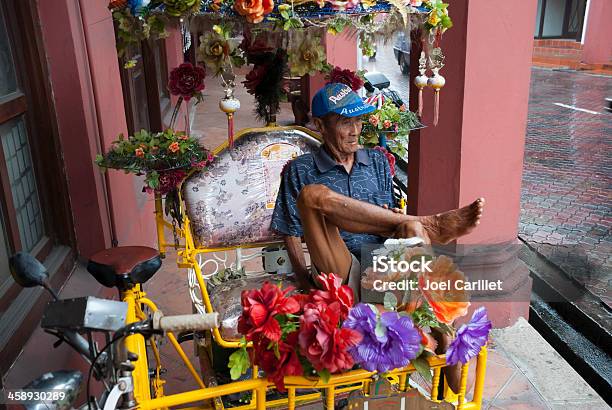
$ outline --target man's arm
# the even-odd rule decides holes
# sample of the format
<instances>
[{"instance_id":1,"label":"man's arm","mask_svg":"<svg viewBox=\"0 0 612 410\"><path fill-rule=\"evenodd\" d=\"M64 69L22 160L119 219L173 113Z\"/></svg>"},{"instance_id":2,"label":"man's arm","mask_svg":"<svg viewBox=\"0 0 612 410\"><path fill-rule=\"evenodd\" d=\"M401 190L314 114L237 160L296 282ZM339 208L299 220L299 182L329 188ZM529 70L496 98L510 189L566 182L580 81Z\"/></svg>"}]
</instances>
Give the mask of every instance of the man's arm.
<instances>
[{"instance_id":1,"label":"man's arm","mask_svg":"<svg viewBox=\"0 0 612 410\"><path fill-rule=\"evenodd\" d=\"M299 288L308 291L312 286L309 278L310 274L306 266L304 251L303 251L301 238L287 235L283 238L289 255L290 260L294 270Z\"/></svg>"}]
</instances>

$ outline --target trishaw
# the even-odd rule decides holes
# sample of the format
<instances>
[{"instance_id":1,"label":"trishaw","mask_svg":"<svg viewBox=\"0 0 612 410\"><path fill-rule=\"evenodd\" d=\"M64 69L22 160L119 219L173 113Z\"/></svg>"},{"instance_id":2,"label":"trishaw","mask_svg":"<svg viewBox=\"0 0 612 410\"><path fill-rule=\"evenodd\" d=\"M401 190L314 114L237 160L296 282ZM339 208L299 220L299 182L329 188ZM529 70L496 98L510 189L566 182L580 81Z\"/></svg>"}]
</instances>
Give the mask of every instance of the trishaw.
<instances>
[{"instance_id":1,"label":"trishaw","mask_svg":"<svg viewBox=\"0 0 612 410\"><path fill-rule=\"evenodd\" d=\"M201 37L198 52L208 69L218 74L227 91L219 106L228 114L228 141L212 151L213 156L196 158L207 163L194 168L192 158L177 175L180 164L165 167L181 178L165 193L160 188L161 172L132 164L125 170L146 173L150 190L155 193L155 220L157 227L158 250L144 247L121 247L108 249L93 256L88 267L95 278L106 286L119 288L121 300L127 303L126 326L109 344L125 339L120 348L124 360L112 376L112 390L103 408L157 409L175 407L220 409L229 406L222 398L237 393L246 394L247 402L231 408L248 409L283 408L294 409L304 404L316 408L381 409L434 408L480 409L482 401L487 355L486 345L477 350L474 390L468 391L468 363L462 365L459 391L455 394L448 388L440 394L441 374L448 361L444 354L428 354L423 360L380 373L355 366L333 374L320 370L283 376L285 395L270 395L278 385L255 365L238 380L220 383L214 372L215 353L221 348L253 353L253 342L243 338L236 328L242 311L240 292L261 287L264 282L281 283L284 288L293 282L280 236L269 228L282 170L288 160L317 149L321 143L318 134L302 126L276 126L273 120L278 108L278 89L270 96L270 84L280 87L284 72L274 64L289 62L294 77L326 69L325 56L320 57L320 36L305 34L305 26L337 33L345 29L357 32L364 55L372 52L376 35L389 35L396 30L420 29L425 47L421 60L421 75L414 81L420 91L430 86L438 97L445 80L438 74L444 58L435 43L443 31L451 25L446 5L439 1L338 1L310 3L301 0L278 5L266 0L233 1L166 0L138 1L117 0L110 2L121 33L120 52L124 52L135 37L162 33L165 19L178 17L184 33L194 26L197 15L207 15L215 24ZM166 396L158 340L144 324L151 317L159 322L158 306L144 292L145 282L160 268L161 258L170 250L177 251L178 268L187 269L193 312L201 316L200 324L191 318L167 329L167 337L200 389ZM233 94L235 78L231 70L241 58L266 72L275 72L276 83L247 76L247 85L256 97L256 114L269 125L262 128L251 128L233 132L232 114L240 107ZM170 132L159 134L140 133L133 141L130 160L142 161L155 155L163 145L173 153L191 150L188 126L186 134ZM393 125L404 127L401 107L390 108L400 121L370 125L377 143L387 143ZM279 37L256 26L263 20L290 34L281 38L287 52L268 48L260 39ZM192 334L200 364L200 373L179 344L187 335L171 332L201 330ZM235 29L221 23L226 18L247 28L242 35L251 42L239 52L234 40ZM181 90L179 85L176 92L180 101L200 96L201 89ZM430 386L417 385L410 376L418 371L431 377ZM374 95L369 99L382 110L385 103ZM204 74L196 70L192 80L202 81ZM105 162L108 158L98 161L108 168L122 168ZM405 197L398 193L398 203L404 203ZM168 86L174 95L172 75ZM434 76L425 76L428 67ZM105 348L91 361L96 362Z\"/></svg>"}]
</instances>

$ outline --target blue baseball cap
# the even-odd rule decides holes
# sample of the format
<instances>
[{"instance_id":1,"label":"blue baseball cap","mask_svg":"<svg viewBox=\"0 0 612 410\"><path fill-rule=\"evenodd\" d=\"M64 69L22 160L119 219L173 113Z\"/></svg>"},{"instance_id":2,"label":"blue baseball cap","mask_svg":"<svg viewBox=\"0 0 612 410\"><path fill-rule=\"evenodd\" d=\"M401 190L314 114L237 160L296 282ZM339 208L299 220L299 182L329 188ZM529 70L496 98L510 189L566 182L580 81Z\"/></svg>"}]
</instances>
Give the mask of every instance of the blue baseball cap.
<instances>
[{"instance_id":1,"label":"blue baseball cap","mask_svg":"<svg viewBox=\"0 0 612 410\"><path fill-rule=\"evenodd\" d=\"M314 95L312 102L312 115L315 117L322 117L329 113L335 113L342 116L349 117L353 117L370 113L375 111L375 107L364 102L357 93L352 90L349 86L341 83L328 83Z\"/></svg>"}]
</instances>

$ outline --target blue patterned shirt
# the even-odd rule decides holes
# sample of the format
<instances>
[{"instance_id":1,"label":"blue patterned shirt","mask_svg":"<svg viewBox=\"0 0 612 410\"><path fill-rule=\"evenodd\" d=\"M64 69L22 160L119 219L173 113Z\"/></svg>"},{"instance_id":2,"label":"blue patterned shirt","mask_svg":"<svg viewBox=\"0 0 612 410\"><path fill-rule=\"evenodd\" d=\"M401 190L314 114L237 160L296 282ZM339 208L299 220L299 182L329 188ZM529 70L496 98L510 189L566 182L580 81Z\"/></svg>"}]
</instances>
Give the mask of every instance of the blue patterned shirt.
<instances>
[{"instance_id":1,"label":"blue patterned shirt","mask_svg":"<svg viewBox=\"0 0 612 410\"><path fill-rule=\"evenodd\" d=\"M361 149L357 151L354 163L350 173L333 159L322 146L318 151L302 155L289 162L283 172L280 188L276 201L271 224L271 228L283 234L296 237L304 236L297 205L297 200L302 188L309 184L321 184L340 194L380 206L385 205L391 207L395 206L392 187L392 178L388 161L382 152L371 149ZM360 259L361 255L361 246L365 244L381 244L386 239L376 235L352 233L340 230L340 233L350 252Z\"/></svg>"}]
</instances>

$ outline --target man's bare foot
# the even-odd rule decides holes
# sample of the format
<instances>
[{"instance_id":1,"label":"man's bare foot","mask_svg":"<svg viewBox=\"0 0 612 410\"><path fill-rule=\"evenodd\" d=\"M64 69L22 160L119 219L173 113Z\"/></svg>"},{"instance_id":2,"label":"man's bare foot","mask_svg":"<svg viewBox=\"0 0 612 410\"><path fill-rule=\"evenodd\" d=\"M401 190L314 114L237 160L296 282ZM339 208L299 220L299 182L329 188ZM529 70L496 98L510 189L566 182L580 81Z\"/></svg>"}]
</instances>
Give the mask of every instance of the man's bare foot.
<instances>
[{"instance_id":1,"label":"man's bare foot","mask_svg":"<svg viewBox=\"0 0 612 410\"><path fill-rule=\"evenodd\" d=\"M409 220L399 224L396 229L392 236L394 238L405 238L418 237L422 238L425 244L431 244L428 233L422 223L416 220Z\"/></svg>"},{"instance_id":2,"label":"man's bare foot","mask_svg":"<svg viewBox=\"0 0 612 410\"><path fill-rule=\"evenodd\" d=\"M485 202L484 198L479 198L471 204L461 208L443 213L435 215L423 217L421 220L423 226L428 235L430 240L435 243L446 244L459 237L470 233L480 222L482 215Z\"/></svg>"}]
</instances>

